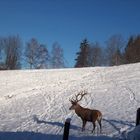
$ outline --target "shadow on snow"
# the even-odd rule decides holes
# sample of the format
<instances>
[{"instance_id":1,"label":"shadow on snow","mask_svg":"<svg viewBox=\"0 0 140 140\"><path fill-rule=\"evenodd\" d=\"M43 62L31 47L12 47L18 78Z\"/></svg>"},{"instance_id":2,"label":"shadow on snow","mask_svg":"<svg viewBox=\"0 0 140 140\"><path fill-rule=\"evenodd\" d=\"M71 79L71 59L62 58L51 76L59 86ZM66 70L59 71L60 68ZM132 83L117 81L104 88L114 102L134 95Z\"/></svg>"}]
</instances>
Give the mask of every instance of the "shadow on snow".
<instances>
[{"instance_id":1,"label":"shadow on snow","mask_svg":"<svg viewBox=\"0 0 140 140\"><path fill-rule=\"evenodd\" d=\"M64 125L64 124L60 122L54 122L41 120L38 119L37 116L33 116L33 119L36 123L41 124L41 123L48 124L54 126L62 127L63 129ZM71 123L70 129L76 130L81 129L81 128L75 125L72 125Z\"/></svg>"},{"instance_id":2,"label":"shadow on snow","mask_svg":"<svg viewBox=\"0 0 140 140\"><path fill-rule=\"evenodd\" d=\"M63 136L62 135L58 135L46 134L34 132L30 132L24 131L26 132L0 132L0 140L62 140ZM77 139L84 140L94 140L92 139L97 140L118 140L116 139L105 136L82 136L80 137L70 136L69 140L79 140Z\"/></svg>"},{"instance_id":3,"label":"shadow on snow","mask_svg":"<svg viewBox=\"0 0 140 140\"><path fill-rule=\"evenodd\" d=\"M51 134L47 134L47 131L46 134L45 134L38 132L32 132L25 131L21 132L0 132L0 140L28 140L26 139L31 140L62 140L63 138L63 136L58 134L59 135ZM106 136L93 136L95 135L91 136L76 136L70 135L69 138L69 140L79 140L77 139L84 140L94 140L92 139L97 140L117 140L117 138L113 138ZM39 123L37 124L45 123L43 124L48 124L53 126L57 126L63 128L64 126L64 124L60 122L52 122L41 120L39 120L35 115L33 118L35 122ZM117 130L116 126L112 123L114 122L117 123L113 120L105 120L105 119L103 120L108 122ZM81 128L75 125L71 125L70 129L76 130Z\"/></svg>"},{"instance_id":4,"label":"shadow on snow","mask_svg":"<svg viewBox=\"0 0 140 140\"><path fill-rule=\"evenodd\" d=\"M120 124L126 126L128 126L129 129L135 126L135 122L129 121L116 120L110 119L111 120L105 119L102 120L108 123L119 133L121 133L120 129L121 128L117 126Z\"/></svg>"}]
</instances>

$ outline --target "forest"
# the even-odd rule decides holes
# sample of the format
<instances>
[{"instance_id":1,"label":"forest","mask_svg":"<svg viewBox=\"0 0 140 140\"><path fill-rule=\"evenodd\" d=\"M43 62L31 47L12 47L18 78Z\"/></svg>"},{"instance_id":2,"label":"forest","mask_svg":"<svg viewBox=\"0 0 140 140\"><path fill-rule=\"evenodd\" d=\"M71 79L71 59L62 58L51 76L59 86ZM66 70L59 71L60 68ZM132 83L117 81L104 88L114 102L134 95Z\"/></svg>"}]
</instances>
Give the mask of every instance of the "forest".
<instances>
[{"instance_id":1,"label":"forest","mask_svg":"<svg viewBox=\"0 0 140 140\"><path fill-rule=\"evenodd\" d=\"M64 57L64 53L63 49L59 43L58 42L54 42L51 48L51 50L48 50L47 45L44 44L39 42L36 38L32 38L28 41L27 42L23 42L19 35L15 35L11 36L5 37L0 37L0 70L5 70L26 69L45 69L64 68L71 67L65 64L71 60L66 60ZM89 42L87 38L83 39L80 43L79 41L79 46L75 46L75 47L79 47L79 51L75 53L75 58L71 58L76 61L73 67L77 68L82 67L108 66L113 66L125 64L134 63L140 62L140 35L133 35L128 38L128 40L125 40L121 35L117 34L114 35L113 35L106 41L104 46L100 45L101 44L97 41L93 42Z\"/></svg>"}]
</instances>

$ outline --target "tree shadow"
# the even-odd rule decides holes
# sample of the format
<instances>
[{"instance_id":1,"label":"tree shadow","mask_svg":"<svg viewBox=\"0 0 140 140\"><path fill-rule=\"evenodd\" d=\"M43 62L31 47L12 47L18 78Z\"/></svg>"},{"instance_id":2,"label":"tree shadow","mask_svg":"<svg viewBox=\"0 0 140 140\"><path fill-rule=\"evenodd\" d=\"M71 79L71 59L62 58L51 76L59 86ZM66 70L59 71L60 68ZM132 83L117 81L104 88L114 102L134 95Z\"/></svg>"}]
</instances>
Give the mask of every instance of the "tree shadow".
<instances>
[{"instance_id":1,"label":"tree shadow","mask_svg":"<svg viewBox=\"0 0 140 140\"><path fill-rule=\"evenodd\" d=\"M104 135L100 136L94 136L94 133L92 137L91 135L89 136L75 136L71 135L69 136L69 140L79 140L77 139L84 140L94 140L92 139L97 140L117 140L119 139L110 137L106 136L102 136ZM40 120L35 114L33 117L34 121L38 124L43 124L41 123L46 124L48 124L49 125L61 127L63 130L64 124L60 122L56 122L48 121ZM119 127L118 129L113 122L114 121L115 123L115 120L108 120L104 119L104 121L108 122L118 131L119 131ZM70 131L71 129L76 130L80 130L81 132L81 127L79 127L75 125L71 124L70 127ZM47 135L47 140L48 138L48 137L53 140L52 137L53 139L54 135ZM59 139L62 140L62 136L58 135L57 134L58 138L54 138L54 140L57 139L61 138ZM86 130L88 130L87 128Z\"/></svg>"},{"instance_id":2,"label":"tree shadow","mask_svg":"<svg viewBox=\"0 0 140 140\"><path fill-rule=\"evenodd\" d=\"M21 132L0 132L0 140L61 140L63 139L63 135L59 134L44 134L40 132L32 132L25 131ZM71 135L69 136L69 140L79 140L77 139L84 140L94 140L92 139L97 140L119 140L116 138L114 138L106 136L94 136L94 133L92 137L91 133L90 136L85 136L75 135L77 136ZM54 126L62 127L63 129L64 124L60 122L52 122L41 120L40 120L36 117L34 116L33 120L39 124L44 123L44 124L48 124ZM104 118L104 121L106 121L110 123L111 124L113 125L116 130L120 130L113 124L116 123L120 123L120 121L112 120L105 120ZM75 125L71 125L70 129L76 130L81 129L81 128Z\"/></svg>"},{"instance_id":3,"label":"tree shadow","mask_svg":"<svg viewBox=\"0 0 140 140\"><path fill-rule=\"evenodd\" d=\"M83 140L118 140L118 138L114 138L106 136L80 136L82 137L78 136L80 137L76 136L78 137L74 136L70 136L69 140L80 140L78 139Z\"/></svg>"},{"instance_id":4,"label":"tree shadow","mask_svg":"<svg viewBox=\"0 0 140 140\"><path fill-rule=\"evenodd\" d=\"M61 135L57 135L47 134L32 132L25 131L23 132L0 132L0 140L62 140L63 136ZM70 135L69 140L79 140L77 139L84 140L94 140L92 139L97 140L117 140L117 138L113 138L106 136L71 136Z\"/></svg>"},{"instance_id":5,"label":"tree shadow","mask_svg":"<svg viewBox=\"0 0 140 140\"><path fill-rule=\"evenodd\" d=\"M38 124L43 124L41 123L46 124L48 124L54 126L62 127L63 128L64 127L64 123L58 122L46 121L38 119L38 117L34 115L33 118L34 121ZM70 129L77 130L82 128L75 125L71 124L70 127Z\"/></svg>"},{"instance_id":6,"label":"tree shadow","mask_svg":"<svg viewBox=\"0 0 140 140\"><path fill-rule=\"evenodd\" d=\"M116 120L110 119L112 120L103 119L103 121L105 121L109 123L117 132L118 130L118 133L121 133L120 128L117 127L117 124L122 124L120 125L129 126L127 127L131 128L135 126L135 122L129 121Z\"/></svg>"},{"instance_id":7,"label":"tree shadow","mask_svg":"<svg viewBox=\"0 0 140 140\"><path fill-rule=\"evenodd\" d=\"M60 140L62 139L62 135L58 135L46 134L33 132L29 132L25 131L26 132L0 132L0 140Z\"/></svg>"}]
</instances>

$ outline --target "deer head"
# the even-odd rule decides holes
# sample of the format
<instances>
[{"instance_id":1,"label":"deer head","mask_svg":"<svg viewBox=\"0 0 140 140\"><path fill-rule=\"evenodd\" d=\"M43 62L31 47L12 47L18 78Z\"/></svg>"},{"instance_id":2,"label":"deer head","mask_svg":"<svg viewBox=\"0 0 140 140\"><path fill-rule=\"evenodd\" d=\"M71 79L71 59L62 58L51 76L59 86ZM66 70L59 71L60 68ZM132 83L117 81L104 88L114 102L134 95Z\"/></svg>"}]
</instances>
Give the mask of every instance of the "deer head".
<instances>
[{"instance_id":1,"label":"deer head","mask_svg":"<svg viewBox=\"0 0 140 140\"><path fill-rule=\"evenodd\" d=\"M79 105L78 102L82 100L83 96L87 94L87 92L85 91L83 91L79 92L79 93L75 95L75 100L73 96L72 99L69 99L69 101L70 101L72 105L69 109L70 110L76 109Z\"/></svg>"}]
</instances>

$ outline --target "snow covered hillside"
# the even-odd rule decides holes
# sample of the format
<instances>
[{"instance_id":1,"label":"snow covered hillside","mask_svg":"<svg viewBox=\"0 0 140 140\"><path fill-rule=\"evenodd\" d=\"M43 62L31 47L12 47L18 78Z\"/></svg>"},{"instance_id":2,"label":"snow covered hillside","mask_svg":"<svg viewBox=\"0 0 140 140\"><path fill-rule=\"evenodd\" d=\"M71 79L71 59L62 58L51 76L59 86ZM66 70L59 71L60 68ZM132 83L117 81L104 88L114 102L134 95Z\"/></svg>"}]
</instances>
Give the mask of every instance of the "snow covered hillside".
<instances>
[{"instance_id":1,"label":"snow covered hillside","mask_svg":"<svg viewBox=\"0 0 140 140\"><path fill-rule=\"evenodd\" d=\"M47 70L31 70L9 71L0 71L0 140L58 140L62 140L63 128L64 121L67 117L71 117L70 140L76 140L80 138L82 140L89 140L94 138L94 140L116 140L123 137L127 132L133 129L135 125L136 113L137 108L140 107L140 63L135 64L111 67L103 67L71 69ZM82 90L86 90L88 93L79 104L85 107L99 109L103 115L103 122L102 120L103 130L102 134L97 134L97 129L94 135L91 133L92 127L92 123L87 123L85 132L81 132L82 121L74 112L69 110L71 104L68 99L70 98Z\"/></svg>"}]
</instances>

